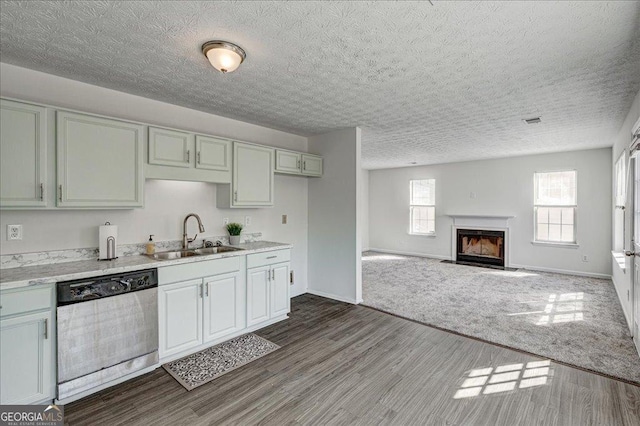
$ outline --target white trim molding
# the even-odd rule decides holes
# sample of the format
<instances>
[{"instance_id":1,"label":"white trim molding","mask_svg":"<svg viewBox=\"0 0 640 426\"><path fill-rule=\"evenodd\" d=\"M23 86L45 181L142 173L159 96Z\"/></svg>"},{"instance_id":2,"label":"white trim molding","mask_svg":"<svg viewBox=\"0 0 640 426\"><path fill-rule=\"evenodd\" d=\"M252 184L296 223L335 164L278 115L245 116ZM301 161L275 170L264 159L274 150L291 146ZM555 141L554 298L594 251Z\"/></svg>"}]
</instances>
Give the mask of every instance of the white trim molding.
<instances>
[{"instance_id":1,"label":"white trim molding","mask_svg":"<svg viewBox=\"0 0 640 426\"><path fill-rule=\"evenodd\" d=\"M307 289L306 293L312 294L318 296L327 298L343 302L355 305L357 305L363 302L362 298L358 300L343 297L321 291L309 289Z\"/></svg>"},{"instance_id":2,"label":"white trim molding","mask_svg":"<svg viewBox=\"0 0 640 426\"><path fill-rule=\"evenodd\" d=\"M392 250L377 248L370 248L369 251L391 254L403 255L417 257L421 257L434 259L441 260L452 260L451 256L447 256L430 254L402 251Z\"/></svg>"},{"instance_id":3,"label":"white trim molding","mask_svg":"<svg viewBox=\"0 0 640 426\"><path fill-rule=\"evenodd\" d=\"M579 271L550 268L534 266L516 264L512 264L510 267L518 269L523 269L531 271L547 272L568 275L580 276L596 278L607 279L611 280L613 276L606 274L585 272Z\"/></svg>"}]
</instances>

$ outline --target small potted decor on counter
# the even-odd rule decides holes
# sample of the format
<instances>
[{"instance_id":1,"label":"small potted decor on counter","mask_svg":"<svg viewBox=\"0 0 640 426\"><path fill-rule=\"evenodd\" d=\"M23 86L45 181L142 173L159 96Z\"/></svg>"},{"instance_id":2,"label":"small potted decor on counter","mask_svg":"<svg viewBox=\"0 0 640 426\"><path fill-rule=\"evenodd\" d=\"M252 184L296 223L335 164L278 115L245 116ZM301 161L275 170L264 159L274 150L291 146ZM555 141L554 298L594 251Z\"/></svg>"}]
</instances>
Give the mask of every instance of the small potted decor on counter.
<instances>
[{"instance_id":1,"label":"small potted decor on counter","mask_svg":"<svg viewBox=\"0 0 640 426\"><path fill-rule=\"evenodd\" d=\"M226 225L226 228L229 234L230 242L231 245L236 245L240 244L240 235L243 228L242 224L238 223L230 223Z\"/></svg>"}]
</instances>

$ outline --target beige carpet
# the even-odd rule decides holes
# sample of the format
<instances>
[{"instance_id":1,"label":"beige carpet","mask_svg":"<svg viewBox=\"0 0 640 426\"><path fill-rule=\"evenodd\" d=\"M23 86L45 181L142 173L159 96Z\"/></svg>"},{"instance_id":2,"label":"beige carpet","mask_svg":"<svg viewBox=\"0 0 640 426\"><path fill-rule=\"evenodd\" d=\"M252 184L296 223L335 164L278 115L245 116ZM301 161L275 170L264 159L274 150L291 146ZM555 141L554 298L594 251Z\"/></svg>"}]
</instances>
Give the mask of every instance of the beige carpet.
<instances>
[{"instance_id":1,"label":"beige carpet","mask_svg":"<svg viewBox=\"0 0 640 426\"><path fill-rule=\"evenodd\" d=\"M444 263L434 259L365 252L363 256L363 304L394 314L465 335L478 338L640 384L640 358L635 349L612 282L608 280L522 270L506 271Z\"/></svg>"}]
</instances>

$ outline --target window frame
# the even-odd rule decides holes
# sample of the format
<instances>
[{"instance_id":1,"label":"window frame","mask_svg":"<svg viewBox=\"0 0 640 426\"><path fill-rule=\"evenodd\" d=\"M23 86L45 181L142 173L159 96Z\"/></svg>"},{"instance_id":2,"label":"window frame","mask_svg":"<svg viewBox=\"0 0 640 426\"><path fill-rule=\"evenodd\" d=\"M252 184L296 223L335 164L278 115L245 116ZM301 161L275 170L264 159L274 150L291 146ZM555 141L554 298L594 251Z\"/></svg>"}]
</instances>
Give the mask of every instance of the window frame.
<instances>
[{"instance_id":1,"label":"window frame","mask_svg":"<svg viewBox=\"0 0 640 426\"><path fill-rule=\"evenodd\" d=\"M577 224L578 202L578 173L576 169L558 169L556 170L535 171L533 175L534 184L533 217L533 244L574 247L578 247L578 236L577 232L578 228ZM575 175L575 197L574 204L537 204L538 198L538 175L542 174L557 173L561 173L562 172L573 172ZM538 239L538 208L569 208L573 209L573 241L547 240Z\"/></svg>"},{"instance_id":2,"label":"window frame","mask_svg":"<svg viewBox=\"0 0 640 426\"><path fill-rule=\"evenodd\" d=\"M426 178L424 179L410 179L409 182L409 234L419 236L436 236L436 178ZM413 224L413 217L414 207L427 207L433 209L433 232L418 232L414 231ZM413 183L418 181L433 181L433 200L431 200L434 204L417 204L413 203Z\"/></svg>"}]
</instances>

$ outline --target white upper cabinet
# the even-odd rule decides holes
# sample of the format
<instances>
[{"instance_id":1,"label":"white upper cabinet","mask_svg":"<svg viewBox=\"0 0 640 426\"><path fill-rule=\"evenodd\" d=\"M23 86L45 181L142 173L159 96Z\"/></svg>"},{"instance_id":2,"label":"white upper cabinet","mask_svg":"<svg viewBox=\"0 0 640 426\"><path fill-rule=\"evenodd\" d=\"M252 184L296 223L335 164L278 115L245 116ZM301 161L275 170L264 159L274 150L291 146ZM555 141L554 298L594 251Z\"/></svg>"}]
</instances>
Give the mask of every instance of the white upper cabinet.
<instances>
[{"instance_id":1,"label":"white upper cabinet","mask_svg":"<svg viewBox=\"0 0 640 426\"><path fill-rule=\"evenodd\" d=\"M149 163L152 164L177 167L183 167L187 168L191 166L193 151L193 135L185 132L181 132L162 128L149 127Z\"/></svg>"},{"instance_id":2,"label":"white upper cabinet","mask_svg":"<svg viewBox=\"0 0 640 426\"><path fill-rule=\"evenodd\" d=\"M233 162L232 181L231 185L220 186L217 196L217 204L219 208L240 208L273 206L274 194L274 166L275 150L269 147L239 142L233 142Z\"/></svg>"},{"instance_id":3,"label":"white upper cabinet","mask_svg":"<svg viewBox=\"0 0 640 426\"><path fill-rule=\"evenodd\" d=\"M47 148L46 111L44 107L11 101L2 99L0 105L0 207L45 207L47 203L45 193L47 186Z\"/></svg>"},{"instance_id":4,"label":"white upper cabinet","mask_svg":"<svg viewBox=\"0 0 640 426\"><path fill-rule=\"evenodd\" d=\"M318 177L322 175L323 171L322 166L323 159L319 156L292 151L276 149L276 162L275 171L278 173L298 175Z\"/></svg>"},{"instance_id":5,"label":"white upper cabinet","mask_svg":"<svg viewBox=\"0 0 640 426\"><path fill-rule=\"evenodd\" d=\"M161 179L195 181L219 183L229 183L231 179L231 140L181 131L153 127L149 127L148 160L145 166L145 177L149 179Z\"/></svg>"},{"instance_id":6,"label":"white upper cabinet","mask_svg":"<svg viewBox=\"0 0 640 426\"><path fill-rule=\"evenodd\" d=\"M57 115L57 201L58 207L93 208L122 208L141 207L144 201L143 192L144 185L143 164L145 127L137 124L58 110Z\"/></svg>"},{"instance_id":7,"label":"white upper cabinet","mask_svg":"<svg viewBox=\"0 0 640 426\"><path fill-rule=\"evenodd\" d=\"M224 139L200 135L196 135L195 139L196 143L196 168L209 170L230 171L231 167L231 141Z\"/></svg>"},{"instance_id":8,"label":"white upper cabinet","mask_svg":"<svg viewBox=\"0 0 640 426\"><path fill-rule=\"evenodd\" d=\"M307 154L302 154L302 174L308 176L321 176L323 172L323 158L315 155Z\"/></svg>"},{"instance_id":9,"label":"white upper cabinet","mask_svg":"<svg viewBox=\"0 0 640 426\"><path fill-rule=\"evenodd\" d=\"M276 172L284 173L297 174L301 174L301 153L291 151L281 150L277 149L276 152Z\"/></svg>"}]
</instances>

